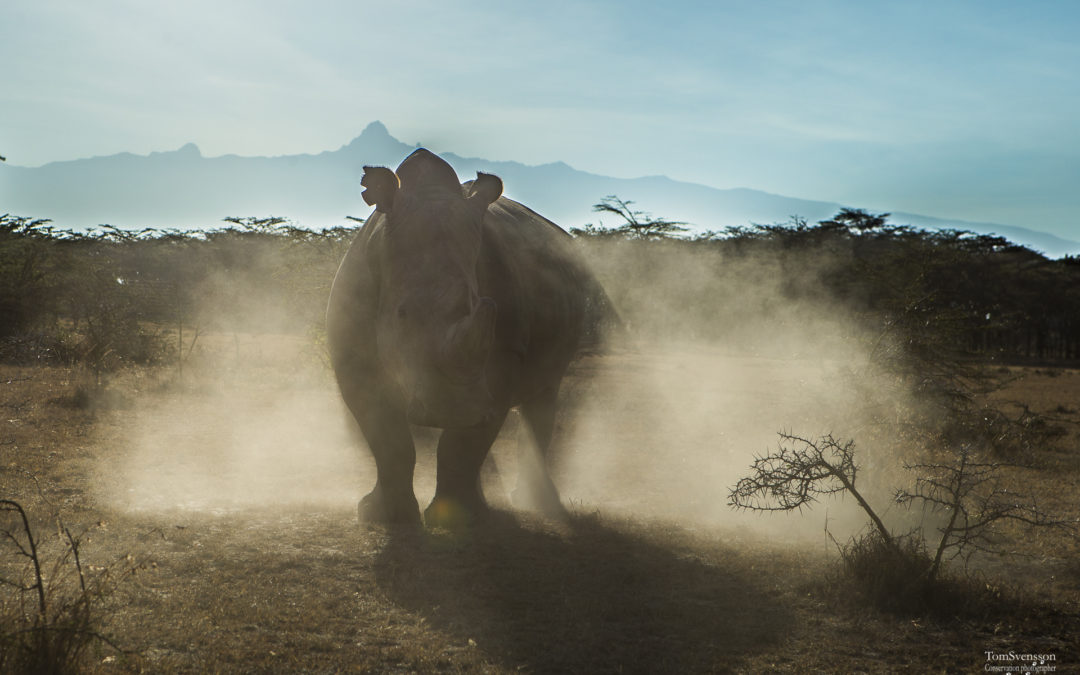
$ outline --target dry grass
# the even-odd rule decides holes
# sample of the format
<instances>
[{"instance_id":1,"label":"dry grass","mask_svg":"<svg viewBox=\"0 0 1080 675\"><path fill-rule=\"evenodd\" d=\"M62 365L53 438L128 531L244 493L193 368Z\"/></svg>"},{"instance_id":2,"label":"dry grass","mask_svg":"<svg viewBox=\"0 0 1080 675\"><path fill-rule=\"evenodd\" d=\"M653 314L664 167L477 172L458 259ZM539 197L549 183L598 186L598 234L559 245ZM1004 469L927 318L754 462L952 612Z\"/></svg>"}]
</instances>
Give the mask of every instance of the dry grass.
<instances>
[{"instance_id":1,"label":"dry grass","mask_svg":"<svg viewBox=\"0 0 1080 675\"><path fill-rule=\"evenodd\" d=\"M19 499L42 527L58 511L74 531L92 530L80 549L86 565L105 566L128 554L142 567L101 602L110 638L136 655L117 659L88 652L83 664L89 672L821 672L982 672L986 650L1055 653L1059 673L1080 665L1080 554L1075 543L1048 532L1013 544L1023 557L972 561L971 578L996 589L1001 600L994 611L915 616L839 599L829 572L838 561L834 548L781 537L740 520L695 522L662 510L648 513L577 502L569 523L554 523L502 509L489 527L462 536L436 531L401 537L357 526L353 498L304 501L272 482L251 487L246 499L132 509L125 436L134 422L172 409L190 428L191 435L168 434L148 467L175 469L167 460L187 452L184 438L201 443L198 398L214 390L260 402L256 392L306 388L332 400L328 383L315 376L298 385L297 374L271 366L282 354L272 348L253 376L231 376L222 368L199 379L193 366L182 387L141 370L114 380L115 396L96 405L70 405L81 383L79 374L64 368L0 367L0 497ZM1080 372L1017 370L1019 377L996 401L1020 401L1066 428L1052 447L1034 448L1035 464L1009 471L1050 510L1078 515L1080 465ZM368 488L365 465L341 467L315 443L300 448L327 477L335 470L356 483L356 496ZM628 446L624 469L651 465L640 455L649 448ZM742 392L748 407L769 405L764 386ZM214 462L221 448L205 449L183 460ZM679 498L675 469L665 485L666 501ZM570 394L592 395L588 384L576 379L567 383ZM218 471L239 482L254 464ZM430 458L422 454L418 477L430 469ZM340 443L348 434L338 429L326 444ZM632 356L622 355L620 368L634 366ZM715 500L722 500L726 484L717 484ZM317 417L318 406L300 412ZM3 552L0 565L14 564Z\"/></svg>"}]
</instances>

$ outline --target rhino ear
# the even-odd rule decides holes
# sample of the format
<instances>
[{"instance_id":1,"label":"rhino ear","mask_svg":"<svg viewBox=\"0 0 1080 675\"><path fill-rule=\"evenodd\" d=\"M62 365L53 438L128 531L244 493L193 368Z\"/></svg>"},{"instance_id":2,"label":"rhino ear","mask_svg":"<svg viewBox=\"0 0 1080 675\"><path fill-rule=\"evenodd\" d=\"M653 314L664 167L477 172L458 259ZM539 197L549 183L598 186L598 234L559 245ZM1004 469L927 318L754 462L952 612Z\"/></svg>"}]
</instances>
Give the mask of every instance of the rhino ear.
<instances>
[{"instance_id":1,"label":"rhino ear","mask_svg":"<svg viewBox=\"0 0 1080 675\"><path fill-rule=\"evenodd\" d=\"M469 199L472 200L477 200L484 205L484 207L494 202L501 196L503 189L503 184L500 178L494 175L478 172L477 177L473 182Z\"/></svg>"},{"instance_id":2,"label":"rhino ear","mask_svg":"<svg viewBox=\"0 0 1080 675\"><path fill-rule=\"evenodd\" d=\"M361 184L365 189L361 196L368 205L374 205L376 209L385 213L390 213L395 196L400 186L400 182L396 174L390 169L383 167L375 167L365 166Z\"/></svg>"}]
</instances>

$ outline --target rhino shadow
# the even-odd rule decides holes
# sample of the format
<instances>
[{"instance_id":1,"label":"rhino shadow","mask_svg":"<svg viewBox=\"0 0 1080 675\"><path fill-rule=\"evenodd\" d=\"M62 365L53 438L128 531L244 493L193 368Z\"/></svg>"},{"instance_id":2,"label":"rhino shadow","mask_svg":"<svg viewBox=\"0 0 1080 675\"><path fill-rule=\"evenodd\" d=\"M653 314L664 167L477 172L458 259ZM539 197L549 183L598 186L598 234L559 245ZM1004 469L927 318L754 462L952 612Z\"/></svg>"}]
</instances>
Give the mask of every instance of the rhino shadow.
<instances>
[{"instance_id":1,"label":"rhino shadow","mask_svg":"<svg viewBox=\"0 0 1080 675\"><path fill-rule=\"evenodd\" d=\"M464 645L473 641L485 654L509 667L534 672L678 672L725 671L736 668L743 659L781 642L793 626L792 613L765 587L768 581L735 569L605 526L595 517L572 516L567 534L520 526L510 514L498 513L491 524L461 540L450 535L424 533L392 538L376 558L376 583L395 603L426 618L428 625Z\"/></svg>"}]
</instances>

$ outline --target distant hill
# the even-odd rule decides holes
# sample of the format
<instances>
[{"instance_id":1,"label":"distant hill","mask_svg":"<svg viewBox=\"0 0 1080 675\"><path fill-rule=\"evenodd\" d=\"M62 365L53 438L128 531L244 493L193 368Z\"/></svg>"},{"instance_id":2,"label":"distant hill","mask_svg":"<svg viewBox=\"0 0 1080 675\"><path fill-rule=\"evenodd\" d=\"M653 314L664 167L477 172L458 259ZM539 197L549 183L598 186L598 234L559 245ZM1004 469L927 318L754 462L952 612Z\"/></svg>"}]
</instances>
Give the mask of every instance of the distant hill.
<instances>
[{"instance_id":1,"label":"distant hill","mask_svg":"<svg viewBox=\"0 0 1080 675\"><path fill-rule=\"evenodd\" d=\"M381 122L373 122L355 139L340 149L321 153L272 157L204 157L194 144L145 156L126 154L52 163L33 168L0 164L0 212L52 219L58 226L79 229L104 223L127 229L150 227L186 229L212 227L228 216L283 216L308 226L340 225L347 215L365 216L369 210L360 198L363 165L396 166L414 147L394 139ZM468 158L449 153L443 155L465 180L481 169L501 176L508 194L567 228L597 221L592 205L613 194L658 217L689 222L695 230L717 230L730 225L785 222L794 214L813 222L833 216L844 206L871 207L791 198L750 189L720 189L672 180L663 176L622 179L586 173L562 163L529 166L515 162ZM896 211L890 221L930 228L948 227L1001 236L1054 257L1080 253L1080 243L1020 227L939 219Z\"/></svg>"}]
</instances>

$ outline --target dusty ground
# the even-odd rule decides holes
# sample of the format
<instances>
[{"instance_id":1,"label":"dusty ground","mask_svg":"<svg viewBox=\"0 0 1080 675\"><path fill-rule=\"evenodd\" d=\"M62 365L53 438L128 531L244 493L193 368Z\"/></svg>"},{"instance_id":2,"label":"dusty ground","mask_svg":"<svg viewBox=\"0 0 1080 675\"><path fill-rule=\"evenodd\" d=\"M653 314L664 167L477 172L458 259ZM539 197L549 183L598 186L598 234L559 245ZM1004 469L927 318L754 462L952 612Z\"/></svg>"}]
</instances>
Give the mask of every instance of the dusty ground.
<instances>
[{"instance_id":1,"label":"dusty ground","mask_svg":"<svg viewBox=\"0 0 1080 675\"><path fill-rule=\"evenodd\" d=\"M1080 573L1075 542L1046 531L1010 543L1023 556L975 561L972 574L1001 590L1013 609L960 618L893 615L845 602L826 581L837 560L823 527L842 537L847 504L827 504L803 518L734 515L726 505L727 490L755 453L768 450L779 427L857 434L856 403L827 379L833 364L724 355L662 357L634 354L590 358L580 364L565 389L574 410L559 426L564 448L555 475L574 514L568 522L552 522L512 510L504 499L514 477L513 418L485 473L485 490L500 512L488 527L462 536L439 531L400 537L356 523L355 502L373 483L371 462L358 450L327 375L276 342L235 344L235 362L190 363L181 382L173 371L126 373L111 379L105 395L86 396L88 375L56 367L0 367L0 498L17 499L30 511L46 557L57 555L55 515L82 537L81 554L90 574L111 573L110 594L98 607L102 631L131 653L101 648L88 662L100 672L984 672L987 651L1054 654L1056 672L1080 671ZM1024 404L1063 430L1047 446L1030 448L1029 468L1012 470L1011 478L1063 515L1080 516L1080 371L1020 368L995 401L1015 413ZM416 483L420 502L431 498L433 458L421 448ZM0 560L9 576L23 564L9 549L1 549ZM867 466L887 464L867 447Z\"/></svg>"}]
</instances>

